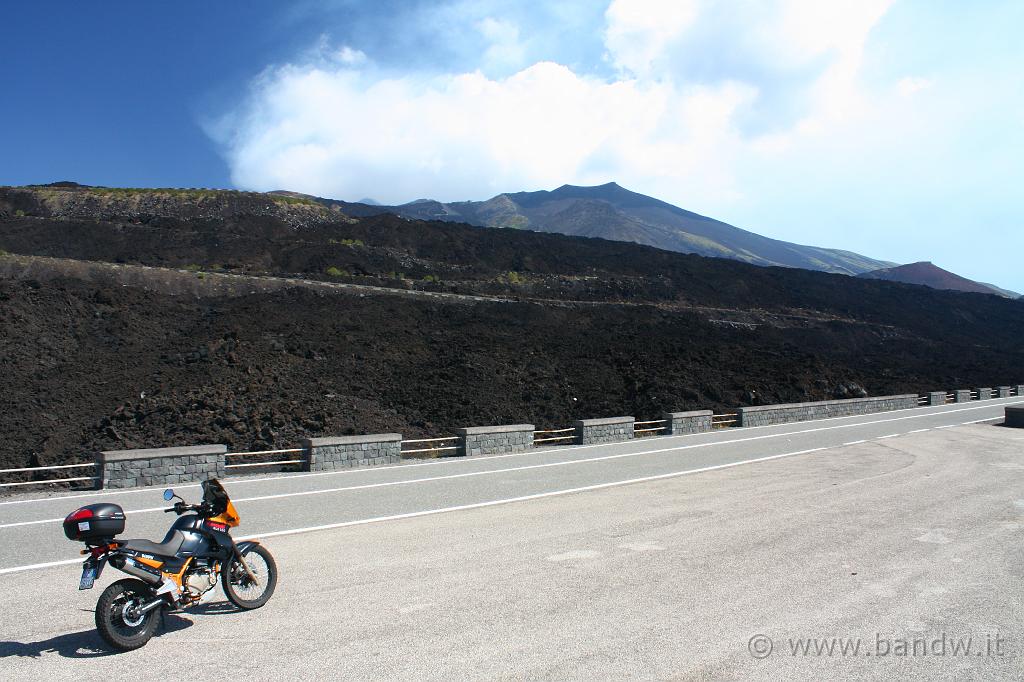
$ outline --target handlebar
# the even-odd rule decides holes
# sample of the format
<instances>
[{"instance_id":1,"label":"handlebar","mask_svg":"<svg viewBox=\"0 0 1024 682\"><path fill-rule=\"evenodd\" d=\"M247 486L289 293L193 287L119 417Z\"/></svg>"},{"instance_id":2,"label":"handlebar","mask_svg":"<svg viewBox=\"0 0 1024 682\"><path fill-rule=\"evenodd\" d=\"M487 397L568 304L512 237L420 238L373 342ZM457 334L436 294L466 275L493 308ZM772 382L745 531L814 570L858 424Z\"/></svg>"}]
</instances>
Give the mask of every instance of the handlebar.
<instances>
[{"instance_id":1,"label":"handlebar","mask_svg":"<svg viewBox=\"0 0 1024 682\"><path fill-rule=\"evenodd\" d=\"M166 513L174 512L179 515L183 514L189 511L195 511L201 513L208 511L208 506L205 502L197 505L190 505L183 502L177 502L174 506L163 510Z\"/></svg>"}]
</instances>

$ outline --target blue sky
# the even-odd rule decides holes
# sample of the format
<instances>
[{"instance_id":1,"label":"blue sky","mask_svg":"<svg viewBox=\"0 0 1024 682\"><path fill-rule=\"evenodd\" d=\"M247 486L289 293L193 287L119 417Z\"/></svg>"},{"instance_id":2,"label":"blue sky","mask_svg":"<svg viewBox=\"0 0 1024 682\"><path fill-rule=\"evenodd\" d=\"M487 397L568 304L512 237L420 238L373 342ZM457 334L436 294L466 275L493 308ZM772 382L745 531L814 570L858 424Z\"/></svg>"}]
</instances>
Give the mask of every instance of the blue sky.
<instances>
[{"instance_id":1,"label":"blue sky","mask_svg":"<svg viewBox=\"0 0 1024 682\"><path fill-rule=\"evenodd\" d=\"M1019 38L1024 4L1016 0L963 3L916 0L616 0L528 3L497 0L304 0L299 2L19 3L6 8L0 77L5 106L0 108L0 184L21 184L68 179L104 185L281 188L352 200L371 197L390 204L427 196L444 200L481 199L503 192L618 181L621 185L775 238L852 250L901 263L927 259L966 276L1024 291L1021 185L1024 181L1024 46Z\"/></svg>"}]
</instances>

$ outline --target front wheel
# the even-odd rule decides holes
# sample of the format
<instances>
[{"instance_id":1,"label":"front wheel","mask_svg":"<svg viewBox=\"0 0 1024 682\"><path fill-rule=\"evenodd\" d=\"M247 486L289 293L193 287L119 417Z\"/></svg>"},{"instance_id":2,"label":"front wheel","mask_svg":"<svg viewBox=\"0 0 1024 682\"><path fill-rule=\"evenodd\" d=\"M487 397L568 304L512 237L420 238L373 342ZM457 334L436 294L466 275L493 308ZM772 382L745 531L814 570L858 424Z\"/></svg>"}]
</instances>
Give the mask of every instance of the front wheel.
<instances>
[{"instance_id":1,"label":"front wheel","mask_svg":"<svg viewBox=\"0 0 1024 682\"><path fill-rule=\"evenodd\" d=\"M277 569L275 561L269 551L260 545L252 544L240 550L250 570L257 579L254 583L236 556L224 563L221 572L223 590L229 601L240 609L249 610L261 607L270 599L276 587L277 577Z\"/></svg>"},{"instance_id":2,"label":"front wheel","mask_svg":"<svg viewBox=\"0 0 1024 682\"><path fill-rule=\"evenodd\" d=\"M151 639L158 625L158 609L144 614L137 613L139 609L153 598L152 590L143 581L135 579L122 579L111 584L102 592L98 600L95 613L96 626L104 641L118 651L128 651L142 647Z\"/></svg>"}]
</instances>

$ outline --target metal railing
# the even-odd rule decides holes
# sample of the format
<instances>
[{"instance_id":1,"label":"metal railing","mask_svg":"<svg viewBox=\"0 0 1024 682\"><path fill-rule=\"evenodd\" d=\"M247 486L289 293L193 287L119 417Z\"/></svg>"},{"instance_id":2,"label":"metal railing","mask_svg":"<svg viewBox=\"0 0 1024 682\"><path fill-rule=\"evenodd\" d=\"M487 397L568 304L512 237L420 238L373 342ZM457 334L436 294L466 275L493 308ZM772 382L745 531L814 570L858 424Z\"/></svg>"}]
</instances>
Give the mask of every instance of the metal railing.
<instances>
[{"instance_id":1,"label":"metal railing","mask_svg":"<svg viewBox=\"0 0 1024 682\"><path fill-rule=\"evenodd\" d=\"M651 436L669 429L667 418L661 420L654 420L634 422L634 436L644 434L639 437ZM661 426L653 427L648 427L653 424L658 424ZM644 428L637 428L639 427L646 427Z\"/></svg>"},{"instance_id":2,"label":"metal railing","mask_svg":"<svg viewBox=\"0 0 1024 682\"><path fill-rule=\"evenodd\" d=\"M45 466L35 467L26 467L6 469L0 469L0 474L23 473L42 471L64 470L78 468L96 468L97 464L93 462L78 464ZM61 478L36 480L5 483L0 483L0 487L10 487L56 483L62 483L82 481L95 481L98 477L94 475L92 476Z\"/></svg>"},{"instance_id":3,"label":"metal railing","mask_svg":"<svg viewBox=\"0 0 1024 682\"><path fill-rule=\"evenodd\" d=\"M259 462L248 462L236 464L225 464L225 469L242 469L246 468L280 466L306 463L308 455L298 459L287 459L281 460L277 459ZM242 457L255 457L286 454L301 453L306 454L306 448L291 448L289 449L282 449L229 453L225 454L225 458Z\"/></svg>"},{"instance_id":4,"label":"metal railing","mask_svg":"<svg viewBox=\"0 0 1024 682\"><path fill-rule=\"evenodd\" d=\"M930 397L925 395L926 396L919 396L918 398L918 402L919 406L928 405L930 402Z\"/></svg>"},{"instance_id":5,"label":"metal railing","mask_svg":"<svg viewBox=\"0 0 1024 682\"><path fill-rule=\"evenodd\" d=\"M947 393L945 398L945 402L946 404L955 403L956 399L956 394L954 393Z\"/></svg>"},{"instance_id":6,"label":"metal railing","mask_svg":"<svg viewBox=\"0 0 1024 682\"><path fill-rule=\"evenodd\" d=\"M577 438L575 434L576 430L575 426L570 428L546 430L534 430L534 444L546 443L550 442L554 443L569 444L573 443L563 441L573 441ZM567 433L571 435L557 436L551 436L547 434L565 434ZM539 435L543 436L540 438L536 437Z\"/></svg>"},{"instance_id":7,"label":"metal railing","mask_svg":"<svg viewBox=\"0 0 1024 682\"><path fill-rule=\"evenodd\" d=\"M456 444L448 445L428 446L424 448L404 449L405 444L438 443L447 443L460 440L458 436L447 437L401 440L401 455L403 456L415 454L432 453L436 455L443 452L448 452L457 451L460 447Z\"/></svg>"},{"instance_id":8,"label":"metal railing","mask_svg":"<svg viewBox=\"0 0 1024 682\"><path fill-rule=\"evenodd\" d=\"M739 417L738 413L722 413L720 414L712 414L712 428L726 428L738 423L739 421Z\"/></svg>"}]
</instances>

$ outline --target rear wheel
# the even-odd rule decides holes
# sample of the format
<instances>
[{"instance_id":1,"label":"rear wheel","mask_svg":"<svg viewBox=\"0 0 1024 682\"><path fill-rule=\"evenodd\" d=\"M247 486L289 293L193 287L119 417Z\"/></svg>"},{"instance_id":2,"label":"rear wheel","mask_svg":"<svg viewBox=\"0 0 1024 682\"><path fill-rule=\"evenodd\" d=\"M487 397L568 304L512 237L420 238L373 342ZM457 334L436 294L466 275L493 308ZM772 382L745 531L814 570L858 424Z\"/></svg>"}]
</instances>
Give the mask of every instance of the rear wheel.
<instances>
[{"instance_id":1,"label":"rear wheel","mask_svg":"<svg viewBox=\"0 0 1024 682\"><path fill-rule=\"evenodd\" d=\"M277 577L277 569L276 564L270 552L260 545L252 544L241 550L246 563L256 579L255 583L235 555L223 564L221 571L223 589L229 601L240 609L251 610L263 606L271 597L276 587Z\"/></svg>"},{"instance_id":2,"label":"rear wheel","mask_svg":"<svg viewBox=\"0 0 1024 682\"><path fill-rule=\"evenodd\" d=\"M135 579L122 579L111 584L103 591L98 600L95 613L96 626L103 640L116 650L127 651L142 647L151 639L158 625L158 609L145 614L138 613L138 609L153 599L153 592L145 582Z\"/></svg>"}]
</instances>

